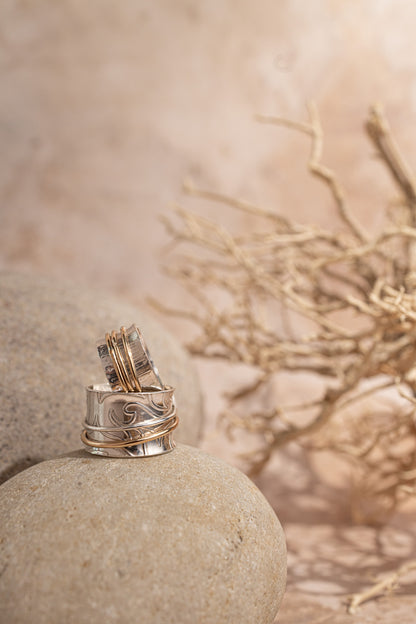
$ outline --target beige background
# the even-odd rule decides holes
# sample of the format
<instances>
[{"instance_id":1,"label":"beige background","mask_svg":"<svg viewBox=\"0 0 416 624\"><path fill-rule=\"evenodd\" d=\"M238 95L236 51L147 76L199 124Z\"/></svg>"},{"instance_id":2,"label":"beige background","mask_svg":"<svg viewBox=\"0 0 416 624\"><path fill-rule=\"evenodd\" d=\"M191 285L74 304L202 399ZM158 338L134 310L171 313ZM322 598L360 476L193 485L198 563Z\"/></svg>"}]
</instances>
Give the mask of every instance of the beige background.
<instances>
[{"instance_id":1,"label":"beige background","mask_svg":"<svg viewBox=\"0 0 416 624\"><path fill-rule=\"evenodd\" d=\"M381 208L378 201L387 183L377 164L369 162L371 149L361 132L362 122L369 104L381 99L411 160L416 160L411 130L416 120L416 77L414 31L416 5L402 0L327 1L165 1L59 0L17 1L3 0L0 9L1 65L0 122L1 264L101 285L140 302L143 290L156 293L163 280L157 268L165 235L157 217L181 196L181 180L190 176L198 183L312 220L327 220L331 211L326 194L315 181L305 188L304 160L307 156L308 142L288 131L259 125L252 119L255 113L281 114L303 119L306 99L317 99L327 134L326 159L341 171L356 211L368 223L378 223ZM213 207L203 206L208 215L217 213Z\"/></svg>"},{"instance_id":2,"label":"beige background","mask_svg":"<svg viewBox=\"0 0 416 624\"><path fill-rule=\"evenodd\" d=\"M253 120L254 113L279 114L303 120L306 100L314 98L319 106L327 135L325 159L342 174L354 212L367 226L377 228L391 187L361 130L369 104L382 100L409 161L416 166L416 45L415 41L416 3L403 0L283 0L137 1L83 0L3 0L0 5L0 223L0 267L50 275L104 288L142 306L144 295L162 295L167 303L181 303L182 291L159 272L168 239L157 217L177 200L229 225L246 223L243 217L224 215L223 209L182 198L181 181L190 176L198 185L241 197L309 221L332 222L331 202L317 182L307 180L304 164L308 153L307 141L289 131L260 125ZM280 623L351 622L340 609L343 595L366 582L382 562L386 570L411 554L415 542L402 520L386 534L386 544L404 543L398 550L374 553L375 534L344 527L342 514L335 529L327 522L336 492L318 490L312 497L307 472L301 472L306 484L293 500L293 483L299 480L295 461L294 477L283 480L278 459L260 483L285 523L290 551L289 589ZM414 622L412 590L404 589L404 596L369 606L359 615L358 622ZM205 447L232 456L208 429ZM212 385L213 368L201 366L206 391ZM211 419L219 402L216 396L207 404ZM185 328L163 321L185 336Z\"/></svg>"}]
</instances>

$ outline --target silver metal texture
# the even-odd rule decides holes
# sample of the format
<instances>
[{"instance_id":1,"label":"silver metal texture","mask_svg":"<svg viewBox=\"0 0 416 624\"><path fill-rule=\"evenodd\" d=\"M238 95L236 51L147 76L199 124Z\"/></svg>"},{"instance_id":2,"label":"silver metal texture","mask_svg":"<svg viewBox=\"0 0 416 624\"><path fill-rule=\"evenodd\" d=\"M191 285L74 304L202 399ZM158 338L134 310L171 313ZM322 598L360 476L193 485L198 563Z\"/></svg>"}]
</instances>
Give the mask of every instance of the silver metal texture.
<instances>
[{"instance_id":1,"label":"silver metal texture","mask_svg":"<svg viewBox=\"0 0 416 624\"><path fill-rule=\"evenodd\" d=\"M100 359L108 381L113 391L139 392L147 388L158 388L163 389L164 386L157 369L150 355L140 330L133 324L126 330L123 326L119 332L114 331L106 335L105 339L97 340L97 347Z\"/></svg>"},{"instance_id":2,"label":"silver metal texture","mask_svg":"<svg viewBox=\"0 0 416 624\"><path fill-rule=\"evenodd\" d=\"M111 457L135 457L157 455L170 451L176 446L171 435L178 423L174 394L174 389L168 386L162 389L158 388L150 388L141 392L114 392L109 384L87 386L87 413L81 438L86 450L93 454Z\"/></svg>"}]
</instances>

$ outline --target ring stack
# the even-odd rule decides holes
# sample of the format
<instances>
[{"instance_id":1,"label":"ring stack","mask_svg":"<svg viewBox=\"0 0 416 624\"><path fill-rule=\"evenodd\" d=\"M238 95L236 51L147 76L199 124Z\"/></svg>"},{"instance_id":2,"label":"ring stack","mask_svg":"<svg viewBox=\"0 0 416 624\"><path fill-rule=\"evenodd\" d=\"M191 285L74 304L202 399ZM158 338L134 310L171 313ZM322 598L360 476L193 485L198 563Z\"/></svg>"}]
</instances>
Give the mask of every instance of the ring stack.
<instances>
[{"instance_id":1,"label":"ring stack","mask_svg":"<svg viewBox=\"0 0 416 624\"><path fill-rule=\"evenodd\" d=\"M135 324L128 328L121 327L120 332L113 331L105 335L105 340L96 341L99 356L109 383L113 390L123 390L127 392L140 392L143 387L150 387L163 388L163 384L145 343L142 334Z\"/></svg>"},{"instance_id":2,"label":"ring stack","mask_svg":"<svg viewBox=\"0 0 416 624\"><path fill-rule=\"evenodd\" d=\"M164 386L139 329L133 325L126 330L123 326L119 332L113 331L97 342L99 356L109 384L87 386L87 412L81 437L86 450L93 454L111 457L139 457L157 455L171 451L176 446L171 435L178 424L173 387Z\"/></svg>"}]
</instances>

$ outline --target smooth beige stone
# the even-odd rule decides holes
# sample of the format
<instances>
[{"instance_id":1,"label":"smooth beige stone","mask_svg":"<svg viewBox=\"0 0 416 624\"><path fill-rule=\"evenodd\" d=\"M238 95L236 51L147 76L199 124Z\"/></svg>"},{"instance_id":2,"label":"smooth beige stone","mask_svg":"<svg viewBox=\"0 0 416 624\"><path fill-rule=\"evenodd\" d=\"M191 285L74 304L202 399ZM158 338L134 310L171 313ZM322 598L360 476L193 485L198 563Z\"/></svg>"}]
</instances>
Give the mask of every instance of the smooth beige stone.
<instances>
[{"instance_id":1,"label":"smooth beige stone","mask_svg":"<svg viewBox=\"0 0 416 624\"><path fill-rule=\"evenodd\" d=\"M143 311L100 293L58 283L45 278L9 273L0 273L0 482L34 463L67 452L78 446L82 422L85 416L85 385L104 382L105 378L96 350L96 340L107 331L135 322L143 331L145 339L164 382L175 387L180 423L174 438L193 445L198 444L202 423L202 408L199 384L191 361L174 337Z\"/></svg>"},{"instance_id":2,"label":"smooth beige stone","mask_svg":"<svg viewBox=\"0 0 416 624\"><path fill-rule=\"evenodd\" d=\"M91 456L82 451L41 463L15 476L0 487L0 568L3 572L0 593L3 621L15 624L89 624L142 622L148 624L271 624L279 607L286 581L286 551L283 530L273 510L256 486L242 473L219 460L191 447L179 445L173 452L157 457L141 459L111 459Z\"/></svg>"}]
</instances>

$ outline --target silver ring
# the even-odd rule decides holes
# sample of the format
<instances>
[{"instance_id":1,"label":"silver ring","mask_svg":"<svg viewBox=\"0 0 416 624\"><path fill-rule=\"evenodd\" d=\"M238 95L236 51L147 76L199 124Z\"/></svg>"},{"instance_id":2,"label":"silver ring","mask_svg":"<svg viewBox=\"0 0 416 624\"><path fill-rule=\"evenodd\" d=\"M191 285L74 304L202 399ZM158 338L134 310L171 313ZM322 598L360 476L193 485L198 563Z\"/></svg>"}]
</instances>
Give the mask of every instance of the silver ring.
<instances>
[{"instance_id":1,"label":"silver ring","mask_svg":"<svg viewBox=\"0 0 416 624\"><path fill-rule=\"evenodd\" d=\"M126 330L123 326L118 333L114 331L106 335L105 339L97 342L98 353L108 381L112 390L131 392L140 392L144 389L152 387L163 389L163 384L158 371L151 357L140 330L133 324Z\"/></svg>"},{"instance_id":2,"label":"silver ring","mask_svg":"<svg viewBox=\"0 0 416 624\"><path fill-rule=\"evenodd\" d=\"M84 446L90 453L112 457L158 455L172 450L175 445L172 438L172 433L178 423L174 398L174 389L168 386L163 389L151 388L143 392L113 392L110 385L102 384L87 387L87 412L81 437Z\"/></svg>"}]
</instances>

